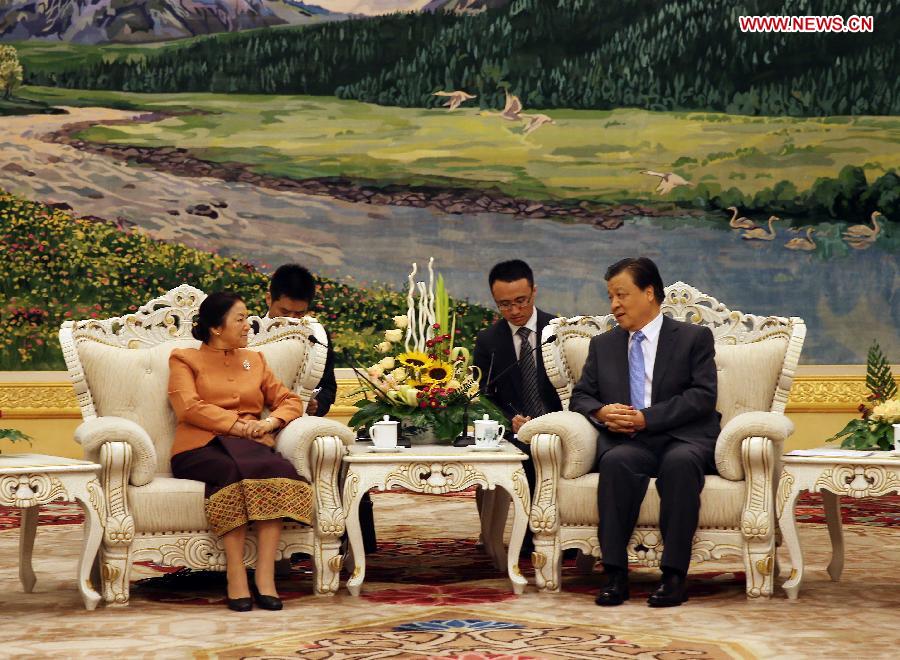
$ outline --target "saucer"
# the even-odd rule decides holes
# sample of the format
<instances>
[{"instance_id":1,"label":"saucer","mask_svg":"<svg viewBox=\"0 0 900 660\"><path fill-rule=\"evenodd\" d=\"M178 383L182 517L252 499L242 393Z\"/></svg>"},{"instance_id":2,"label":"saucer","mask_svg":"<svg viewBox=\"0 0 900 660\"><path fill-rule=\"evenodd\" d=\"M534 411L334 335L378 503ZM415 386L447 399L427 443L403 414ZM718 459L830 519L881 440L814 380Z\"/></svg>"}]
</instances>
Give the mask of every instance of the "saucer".
<instances>
[{"instance_id":1,"label":"saucer","mask_svg":"<svg viewBox=\"0 0 900 660\"><path fill-rule=\"evenodd\" d=\"M484 452L493 451L500 451L504 449L503 445L491 446L484 446L472 445L468 447L474 451L486 451Z\"/></svg>"},{"instance_id":2,"label":"saucer","mask_svg":"<svg viewBox=\"0 0 900 660\"><path fill-rule=\"evenodd\" d=\"M369 452L382 453L395 453L400 451L403 447L377 447L373 446L369 448Z\"/></svg>"}]
</instances>

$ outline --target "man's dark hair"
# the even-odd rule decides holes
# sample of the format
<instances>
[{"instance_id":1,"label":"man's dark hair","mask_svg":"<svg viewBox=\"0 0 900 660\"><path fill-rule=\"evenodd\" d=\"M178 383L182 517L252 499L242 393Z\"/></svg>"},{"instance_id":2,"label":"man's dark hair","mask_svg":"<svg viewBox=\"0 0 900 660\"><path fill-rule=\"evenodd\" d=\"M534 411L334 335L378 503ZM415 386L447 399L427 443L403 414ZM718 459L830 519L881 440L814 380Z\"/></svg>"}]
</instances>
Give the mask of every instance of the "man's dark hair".
<instances>
[{"instance_id":1,"label":"man's dark hair","mask_svg":"<svg viewBox=\"0 0 900 660\"><path fill-rule=\"evenodd\" d=\"M534 278L532 270L526 262L517 259L497 263L491 270L489 276L489 287L492 287L496 281L511 282L526 278L530 286L534 287Z\"/></svg>"},{"instance_id":2,"label":"man's dark hair","mask_svg":"<svg viewBox=\"0 0 900 660\"><path fill-rule=\"evenodd\" d=\"M663 282L656 264L650 259L646 257L625 258L609 266L605 275L606 282L624 271L628 271L637 287L642 290L652 286L657 303L662 304L665 296Z\"/></svg>"},{"instance_id":3,"label":"man's dark hair","mask_svg":"<svg viewBox=\"0 0 900 660\"><path fill-rule=\"evenodd\" d=\"M194 338L206 343L210 340L211 329L222 325L227 314L238 301L242 301L241 297L236 294L226 291L212 292L201 302L191 333Z\"/></svg>"},{"instance_id":4,"label":"man's dark hair","mask_svg":"<svg viewBox=\"0 0 900 660\"><path fill-rule=\"evenodd\" d=\"M273 302L282 297L286 297L292 300L312 303L315 295L316 282L314 277L308 269L298 264L284 264L277 269L270 279L269 290Z\"/></svg>"}]
</instances>

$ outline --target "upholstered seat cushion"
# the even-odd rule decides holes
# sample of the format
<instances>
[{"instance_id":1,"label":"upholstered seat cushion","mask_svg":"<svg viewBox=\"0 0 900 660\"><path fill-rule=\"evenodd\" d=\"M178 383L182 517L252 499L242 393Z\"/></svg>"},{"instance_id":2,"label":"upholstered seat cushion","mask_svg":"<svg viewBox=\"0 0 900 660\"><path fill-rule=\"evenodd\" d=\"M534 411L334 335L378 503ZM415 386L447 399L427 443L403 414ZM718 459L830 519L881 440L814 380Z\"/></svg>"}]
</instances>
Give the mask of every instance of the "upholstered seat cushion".
<instances>
[{"instance_id":1,"label":"upholstered seat cushion","mask_svg":"<svg viewBox=\"0 0 900 660\"><path fill-rule=\"evenodd\" d=\"M104 344L96 341L84 340L78 343L79 356L83 365L87 382L91 383L91 393L96 412L100 416L117 416L133 421L146 430L156 448L157 474L171 475L170 454L177 420L168 401L169 355L174 348L199 347L199 342L192 339L169 340L154 347L129 349ZM306 341L280 341L249 348L263 353L274 374L289 388L293 385L305 363L308 352Z\"/></svg>"},{"instance_id":2,"label":"upholstered seat cushion","mask_svg":"<svg viewBox=\"0 0 900 660\"><path fill-rule=\"evenodd\" d=\"M135 522L135 533L147 533L205 531L209 528L204 506L204 494L205 486L203 482L187 479L179 479L171 477L157 476L152 482L143 486L128 486L128 497L129 506Z\"/></svg>"},{"instance_id":3,"label":"upholstered seat cushion","mask_svg":"<svg viewBox=\"0 0 900 660\"><path fill-rule=\"evenodd\" d=\"M738 527L745 499L745 481L730 481L714 475L707 475L704 489L701 495L700 527ZM599 473L591 473L575 479L560 479L558 489L560 518L563 525L597 525L599 521L597 494L599 479ZM652 479L639 513L638 525L658 526L660 502L655 486L656 479Z\"/></svg>"}]
</instances>

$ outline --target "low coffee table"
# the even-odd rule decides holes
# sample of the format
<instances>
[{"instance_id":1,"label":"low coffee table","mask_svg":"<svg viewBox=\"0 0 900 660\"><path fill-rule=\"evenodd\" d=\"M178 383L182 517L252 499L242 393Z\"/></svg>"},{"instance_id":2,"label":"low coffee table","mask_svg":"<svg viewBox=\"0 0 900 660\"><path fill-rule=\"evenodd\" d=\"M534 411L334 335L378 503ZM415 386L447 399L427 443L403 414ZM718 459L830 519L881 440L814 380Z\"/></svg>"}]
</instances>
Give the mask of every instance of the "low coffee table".
<instances>
[{"instance_id":1,"label":"low coffee table","mask_svg":"<svg viewBox=\"0 0 900 660\"><path fill-rule=\"evenodd\" d=\"M0 505L21 508L19 552L19 574L25 593L32 593L36 580L32 565L32 554L40 505L56 500L77 500L85 513L84 540L78 568L77 583L86 609L94 610L101 597L91 584L90 574L102 536L100 512L104 505L103 494L97 474L101 466L91 462L37 454L0 454Z\"/></svg>"},{"instance_id":2,"label":"low coffee table","mask_svg":"<svg viewBox=\"0 0 900 660\"><path fill-rule=\"evenodd\" d=\"M354 568L346 587L352 595L358 596L365 577L365 555L359 520L359 503L365 493L374 488L384 491L399 488L418 493L437 495L465 490L473 486L479 486L490 491L500 488L508 494L513 506L514 517L509 546L505 554L505 563L514 594L521 594L527 582L518 569L519 554L528 522L530 506L530 492L522 462L527 456L511 444L503 442L498 451L480 451L472 447L456 447L441 445L424 445L387 452L375 452L371 446L363 444L350 445L343 459L347 466L343 492L343 505ZM486 498L490 503L482 512L482 535L486 549L496 562L503 556L502 539L506 517L507 498Z\"/></svg>"},{"instance_id":3,"label":"low coffee table","mask_svg":"<svg viewBox=\"0 0 900 660\"><path fill-rule=\"evenodd\" d=\"M900 458L888 452L838 452L824 448L819 455L798 455L786 454L783 458L783 469L779 484L778 521L784 542L788 549L792 568L790 578L782 585L791 600L798 597L804 573L804 561L796 526L795 503L800 492L821 492L823 500L826 521L832 546L832 558L827 568L832 581L839 581L844 565L844 547L840 506L840 496L857 498L881 496L900 492ZM815 454L817 450L805 450L803 454Z\"/></svg>"}]
</instances>

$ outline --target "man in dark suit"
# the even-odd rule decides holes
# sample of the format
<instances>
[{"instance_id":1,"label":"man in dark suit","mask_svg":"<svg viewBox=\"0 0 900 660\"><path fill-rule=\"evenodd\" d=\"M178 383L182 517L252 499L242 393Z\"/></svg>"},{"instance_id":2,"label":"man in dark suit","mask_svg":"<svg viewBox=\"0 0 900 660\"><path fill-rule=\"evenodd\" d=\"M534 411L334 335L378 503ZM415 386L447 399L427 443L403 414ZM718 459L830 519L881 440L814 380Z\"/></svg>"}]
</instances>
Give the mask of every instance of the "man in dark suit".
<instances>
[{"instance_id":1,"label":"man in dark suit","mask_svg":"<svg viewBox=\"0 0 900 660\"><path fill-rule=\"evenodd\" d=\"M720 428L720 415L716 412L717 380L713 334L706 327L675 321L662 315L659 309L664 298L663 283L656 265L649 258L624 259L610 266L606 274L609 300L619 327L592 338L582 375L573 392L570 408L585 415L598 429L600 542L607 583L596 598L597 605L618 605L629 598L627 546L651 477L655 477L661 502L660 523L664 549L661 565L663 576L660 586L647 600L652 607L676 606L687 600L686 579L706 474L715 474L714 447Z\"/></svg>"},{"instance_id":2,"label":"man in dark suit","mask_svg":"<svg viewBox=\"0 0 900 660\"><path fill-rule=\"evenodd\" d=\"M562 409L559 397L546 375L540 346L542 329L555 317L535 307L536 288L532 269L522 260L512 260L496 264L489 273L489 284L493 298L503 318L478 334L475 345L473 362L481 371L480 386L486 397L504 412L508 420L508 435L515 434L524 423L537 416ZM534 490L535 474L532 462L528 460L523 463L530 488ZM529 453L528 445L512 440L524 453ZM530 545L530 533L523 548L527 552Z\"/></svg>"},{"instance_id":3,"label":"man in dark suit","mask_svg":"<svg viewBox=\"0 0 900 660\"><path fill-rule=\"evenodd\" d=\"M302 318L308 314L316 292L315 278L308 269L297 264L284 264L277 269L271 278L265 298L268 310L267 317L281 317ZM310 415L325 417L336 398L337 388L334 370L334 351L329 337L325 368L319 383L320 390L316 396L310 399L306 412Z\"/></svg>"},{"instance_id":4,"label":"man in dark suit","mask_svg":"<svg viewBox=\"0 0 900 660\"><path fill-rule=\"evenodd\" d=\"M316 281L309 269L297 264L284 264L277 269L271 278L265 298L268 309L267 317L281 317L302 318L308 314L316 292ZM308 415L325 417L336 399L337 389L335 373L335 356L330 336L328 342L326 362L322 376L318 385L319 391L316 396L310 399L306 411ZM368 554L377 551L377 542L374 528L373 507L371 497L366 493L360 504L360 521L363 532L365 550Z\"/></svg>"}]
</instances>

